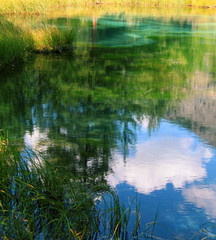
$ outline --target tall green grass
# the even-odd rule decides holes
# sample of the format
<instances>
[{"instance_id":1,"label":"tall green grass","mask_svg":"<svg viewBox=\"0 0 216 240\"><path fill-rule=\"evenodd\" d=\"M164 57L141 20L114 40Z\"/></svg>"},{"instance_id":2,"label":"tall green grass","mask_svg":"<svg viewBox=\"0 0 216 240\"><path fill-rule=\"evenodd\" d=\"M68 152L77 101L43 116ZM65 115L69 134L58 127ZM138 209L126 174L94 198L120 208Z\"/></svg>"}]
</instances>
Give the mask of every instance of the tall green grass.
<instances>
[{"instance_id":1,"label":"tall green grass","mask_svg":"<svg viewBox=\"0 0 216 240\"><path fill-rule=\"evenodd\" d=\"M7 148L2 149L0 153L0 167L1 171L0 184L0 205L1 209L0 220L0 230L1 238L12 239L33 239L41 235L45 239L59 239L63 238L68 239L73 235L76 236L80 231L84 234L90 235L94 226L97 225L93 210L94 206L93 199L89 190L81 181L76 180L71 176L60 166L57 168L47 161L41 162L33 153L24 152L23 155L14 147L8 145ZM6 140L1 140L1 144Z\"/></svg>"},{"instance_id":2,"label":"tall green grass","mask_svg":"<svg viewBox=\"0 0 216 240\"><path fill-rule=\"evenodd\" d=\"M72 29L70 27L60 28L54 26L43 24L37 24L33 25L28 23L22 26L21 27L7 20L0 16L0 68L6 64L18 60L25 60L31 53L36 52L61 52L65 50L71 51L73 47L73 43L76 36L76 32Z\"/></svg>"},{"instance_id":3,"label":"tall green grass","mask_svg":"<svg viewBox=\"0 0 216 240\"><path fill-rule=\"evenodd\" d=\"M65 50L70 51L73 49L73 43L75 39L76 35L75 31L69 27L57 28L59 27L44 25L43 27L37 28L33 30L30 29L29 32L32 32L32 36L34 41L34 51L45 52L53 51L57 52L61 52Z\"/></svg>"},{"instance_id":4,"label":"tall green grass","mask_svg":"<svg viewBox=\"0 0 216 240\"><path fill-rule=\"evenodd\" d=\"M31 51L33 48L33 44L34 46L33 40L30 35L27 34L23 34L23 31L18 27L14 26L14 24L6 20L2 17L0 17L0 67L4 64L10 62L11 62L17 59L24 59L26 56L27 52Z\"/></svg>"},{"instance_id":5,"label":"tall green grass","mask_svg":"<svg viewBox=\"0 0 216 240\"><path fill-rule=\"evenodd\" d=\"M131 213L131 208L126 209L120 202L117 193L104 184L98 185L91 184L91 181L84 181L82 177L76 178L69 172L65 166L56 165L48 160L39 156L28 150L18 150L16 146L8 142L7 136L1 130L0 135L0 167L1 171L0 178L0 239L80 239L127 239L128 233L128 224ZM130 234L137 234L140 221L138 206L135 211L139 220L134 222L134 232ZM99 199L100 205L96 199Z\"/></svg>"}]
</instances>

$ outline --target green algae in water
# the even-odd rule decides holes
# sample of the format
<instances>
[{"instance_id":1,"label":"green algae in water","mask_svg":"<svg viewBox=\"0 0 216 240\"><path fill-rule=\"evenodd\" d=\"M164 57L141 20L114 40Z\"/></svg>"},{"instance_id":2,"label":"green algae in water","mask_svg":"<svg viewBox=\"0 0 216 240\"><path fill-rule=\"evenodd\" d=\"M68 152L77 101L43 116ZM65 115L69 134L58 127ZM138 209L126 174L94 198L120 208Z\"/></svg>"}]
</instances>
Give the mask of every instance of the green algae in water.
<instances>
[{"instance_id":1,"label":"green algae in water","mask_svg":"<svg viewBox=\"0 0 216 240\"><path fill-rule=\"evenodd\" d=\"M87 27L88 25L88 34L84 36L80 35L79 42L85 42L94 43L95 46L106 47L130 47L142 45L155 44L159 43L158 36L167 38L169 36L175 38L181 37L182 36L189 37L192 35L197 35L197 37L202 37L207 33L211 38L215 38L215 31L216 25L213 21L209 24L203 23L195 23L195 24L191 21L186 20L181 22L172 18L171 21L165 21L161 17L155 18L140 18L127 20L126 16L123 15L117 16L104 15L103 18L99 18L95 20L94 27L93 24L93 20L89 18L85 18L85 23ZM92 28L92 33L90 31Z\"/></svg>"}]
</instances>

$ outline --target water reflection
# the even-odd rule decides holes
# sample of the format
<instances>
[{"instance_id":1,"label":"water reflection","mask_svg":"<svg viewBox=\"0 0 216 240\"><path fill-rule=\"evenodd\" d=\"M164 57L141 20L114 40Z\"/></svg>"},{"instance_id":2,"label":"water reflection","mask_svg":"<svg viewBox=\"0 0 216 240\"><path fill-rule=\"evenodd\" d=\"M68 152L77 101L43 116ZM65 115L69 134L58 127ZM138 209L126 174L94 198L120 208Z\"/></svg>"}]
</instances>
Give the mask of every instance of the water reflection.
<instances>
[{"instance_id":1,"label":"water reflection","mask_svg":"<svg viewBox=\"0 0 216 240\"><path fill-rule=\"evenodd\" d=\"M146 221L151 221L158 201L163 202L162 212L164 224L174 229L182 236L186 236L190 228L195 231L201 224L207 220L206 215L213 216L215 211L213 200L215 190L214 185L215 138L216 130L215 103L216 61L214 23L209 31L193 19L173 19L165 20L139 17L131 19L123 16L106 16L95 19L64 19L50 20L49 22L60 24L74 24L81 29L80 38L72 55L61 56L57 55L37 56L32 61L13 70L9 69L1 73L0 84L0 118L1 128L8 129L11 135L27 146L44 153L54 165L67 166L73 174L92 184L103 183L110 183L118 189L124 186L125 200L128 194L140 193L145 208L142 213L150 218L144 217ZM114 46L111 40L115 42L115 48L107 47L110 43ZM177 217L179 225L172 223ZM147 39L152 44L144 44Z\"/></svg>"},{"instance_id":2,"label":"water reflection","mask_svg":"<svg viewBox=\"0 0 216 240\"><path fill-rule=\"evenodd\" d=\"M182 193L187 202L189 202L195 204L198 209L204 209L210 221L211 220L216 218L216 205L215 201L216 193L216 186L215 184L211 184L209 185L198 185L192 186L183 190Z\"/></svg>"},{"instance_id":3,"label":"water reflection","mask_svg":"<svg viewBox=\"0 0 216 240\"><path fill-rule=\"evenodd\" d=\"M183 188L188 184L192 184L196 181L201 181L207 176L207 172L205 164L209 162L214 156L213 152L209 148L198 141L186 131L166 122L163 122L158 130L157 134L153 134L150 139L145 139L147 140L140 139L140 143L136 144L136 152L127 158L125 165L123 162L121 156L117 156L116 162L112 165L114 173L109 176L108 179L111 184L115 186L125 181L128 184L136 188L139 193L149 194L155 191L164 189L168 183L171 183L176 190ZM142 137L146 135L140 133Z\"/></svg>"},{"instance_id":4,"label":"water reflection","mask_svg":"<svg viewBox=\"0 0 216 240\"><path fill-rule=\"evenodd\" d=\"M46 131L40 132L40 129L38 127L34 127L32 132L31 133L27 130L24 136L24 140L26 147L35 150L33 151L37 151L42 152L47 150L48 144L48 134L49 130L47 129L44 130Z\"/></svg>"},{"instance_id":5,"label":"water reflection","mask_svg":"<svg viewBox=\"0 0 216 240\"><path fill-rule=\"evenodd\" d=\"M194 76L191 80L192 90L193 88L193 94L188 95L185 100L180 100L175 108L175 109L170 110L168 114L166 115L166 119L168 119L190 129L198 135L206 142L216 147L215 136L216 130L215 126L216 112L216 95L215 80L215 76L210 73L199 72L195 72Z\"/></svg>"},{"instance_id":6,"label":"water reflection","mask_svg":"<svg viewBox=\"0 0 216 240\"><path fill-rule=\"evenodd\" d=\"M131 47L152 44L158 44L161 39L165 38L169 41L177 38L188 37L195 35L202 38L204 34L208 34L209 39L215 39L215 30L216 26L214 18L205 19L198 16L197 17L171 18L168 19L160 17L144 17L140 16L130 17L122 13L123 14L113 15L106 14L101 17L96 17L96 13L94 17L82 17L82 28L79 34L79 41L87 43L91 43L93 41L97 46L114 47ZM79 21L79 19L74 19L61 18L49 20L51 23L55 23L59 25L66 25L70 24L70 21ZM157 39L159 35L160 39Z\"/></svg>"}]
</instances>

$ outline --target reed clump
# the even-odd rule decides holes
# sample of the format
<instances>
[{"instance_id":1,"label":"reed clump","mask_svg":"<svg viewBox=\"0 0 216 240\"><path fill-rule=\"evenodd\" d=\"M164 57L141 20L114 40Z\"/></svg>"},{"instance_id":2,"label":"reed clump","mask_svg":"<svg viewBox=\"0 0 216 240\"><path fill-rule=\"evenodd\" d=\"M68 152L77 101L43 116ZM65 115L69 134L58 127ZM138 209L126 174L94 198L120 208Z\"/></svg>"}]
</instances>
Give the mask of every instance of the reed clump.
<instances>
[{"instance_id":1,"label":"reed clump","mask_svg":"<svg viewBox=\"0 0 216 240\"><path fill-rule=\"evenodd\" d=\"M14 26L14 24L6 20L2 17L0 19L0 67L6 63L15 61L17 59L24 59L26 56L27 52L32 50L33 48L33 39L28 34L24 34L21 28Z\"/></svg>"},{"instance_id":2,"label":"reed clump","mask_svg":"<svg viewBox=\"0 0 216 240\"><path fill-rule=\"evenodd\" d=\"M70 51L72 50L74 41L76 37L76 32L71 27L59 28L55 26L51 25L43 24L35 24L37 25L26 24L21 27L9 21L2 17L0 17L0 68L9 63L19 60L25 60L31 53L38 52L61 52L65 50Z\"/></svg>"},{"instance_id":3,"label":"reed clump","mask_svg":"<svg viewBox=\"0 0 216 240\"><path fill-rule=\"evenodd\" d=\"M55 167L47 160L40 161L38 157L31 152L20 152L13 146L8 143L6 149L5 144L7 141L1 132L0 147L0 167L1 171L0 182L0 239L32 239L40 237L44 239L71 239L76 237L81 232L81 237L86 234L90 236L96 229L97 223L96 221L94 201L92 193L81 180L73 178L62 166Z\"/></svg>"},{"instance_id":4,"label":"reed clump","mask_svg":"<svg viewBox=\"0 0 216 240\"><path fill-rule=\"evenodd\" d=\"M74 30L67 27L59 28L55 26L49 26L45 25L45 26L36 29L32 31L30 30L32 32L32 36L34 41L34 47L35 51L42 52L49 52L49 51L53 52L53 51L57 52L61 52L65 50L69 50L69 51L73 49L73 43L75 39L76 35Z\"/></svg>"},{"instance_id":5,"label":"reed clump","mask_svg":"<svg viewBox=\"0 0 216 240\"><path fill-rule=\"evenodd\" d=\"M67 167L55 164L48 160L40 157L36 154L29 150L18 150L16 146L9 142L3 131L0 131L0 167L1 171L0 180L0 239L80 239L127 239L129 219L132 213L130 208L126 209L120 202L117 193L104 183L100 185L95 185L90 176L86 182L87 177L80 176L78 177L73 176ZM139 208L136 208L137 221L133 222L134 230L131 234L137 234L140 222L139 212ZM145 235L149 232L147 228Z\"/></svg>"}]
</instances>

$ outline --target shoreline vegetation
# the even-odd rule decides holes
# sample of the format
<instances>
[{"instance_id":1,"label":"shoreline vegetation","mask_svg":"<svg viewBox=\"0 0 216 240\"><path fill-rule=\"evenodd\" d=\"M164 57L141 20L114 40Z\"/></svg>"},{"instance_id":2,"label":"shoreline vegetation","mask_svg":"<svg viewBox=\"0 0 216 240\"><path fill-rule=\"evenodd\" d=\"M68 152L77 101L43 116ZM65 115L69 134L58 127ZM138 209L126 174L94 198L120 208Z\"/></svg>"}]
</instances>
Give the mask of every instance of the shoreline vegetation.
<instances>
[{"instance_id":1,"label":"shoreline vegetation","mask_svg":"<svg viewBox=\"0 0 216 240\"><path fill-rule=\"evenodd\" d=\"M156 0L123 0L121 1L115 0L61 0L63 1L57 0L12 0L0 0L0 14L44 14L53 9L63 9L67 7L74 6L99 6L97 5L106 6L112 5L115 6L127 6L160 7L191 7L212 8L216 8L216 4L214 0Z\"/></svg>"},{"instance_id":2,"label":"shoreline vegetation","mask_svg":"<svg viewBox=\"0 0 216 240\"><path fill-rule=\"evenodd\" d=\"M70 27L65 27L64 29L51 25L40 23L36 23L30 24L28 19L24 24L16 24L14 20L7 20L12 16L23 15L35 16L40 15L45 16L52 11L59 10L65 10L69 7L99 7L110 8L123 7L156 8L168 8L173 9L189 7L207 8L216 9L216 4L214 0L210 0L206 1L202 0L124 0L120 1L114 0L61 0L51 0L53 1L45 0L0 0L0 70L7 64L25 60L33 53L43 53L56 52L61 53L64 51L72 52L74 40L76 39L77 32Z\"/></svg>"},{"instance_id":3,"label":"shoreline vegetation","mask_svg":"<svg viewBox=\"0 0 216 240\"><path fill-rule=\"evenodd\" d=\"M30 24L28 22L21 26L7 20L0 16L0 69L5 65L13 62L27 59L30 54L35 53L42 53L55 52L60 53L64 51L71 51L73 47L73 43L76 36L76 32L69 27L61 28L61 29L53 25L49 25L41 23L35 23Z\"/></svg>"}]
</instances>

